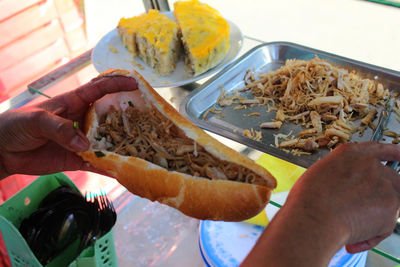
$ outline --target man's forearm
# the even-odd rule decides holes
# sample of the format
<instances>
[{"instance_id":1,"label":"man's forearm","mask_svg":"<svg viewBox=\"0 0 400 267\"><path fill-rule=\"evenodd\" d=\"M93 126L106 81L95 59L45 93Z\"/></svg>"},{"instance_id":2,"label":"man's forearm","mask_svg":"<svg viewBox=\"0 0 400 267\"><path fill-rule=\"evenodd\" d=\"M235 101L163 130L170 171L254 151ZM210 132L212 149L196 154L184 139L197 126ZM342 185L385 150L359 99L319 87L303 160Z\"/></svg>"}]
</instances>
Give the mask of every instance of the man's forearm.
<instances>
[{"instance_id":1,"label":"man's forearm","mask_svg":"<svg viewBox=\"0 0 400 267\"><path fill-rule=\"evenodd\" d=\"M0 149L0 180L1 180L7 177L8 176L9 176L5 167L3 157L3 153L1 152L5 152Z\"/></svg>"},{"instance_id":2,"label":"man's forearm","mask_svg":"<svg viewBox=\"0 0 400 267\"><path fill-rule=\"evenodd\" d=\"M7 134L5 134L7 127L5 123L4 123L7 119L5 116L6 113L1 113L3 114L0 114L0 157L0 181L10 175L8 174L4 164L4 155L5 149L4 145L7 143L8 139L8 138Z\"/></svg>"},{"instance_id":3,"label":"man's forearm","mask_svg":"<svg viewBox=\"0 0 400 267\"><path fill-rule=\"evenodd\" d=\"M1 180L7 177L8 175L8 174L3 163L3 161L1 155L0 156L0 180Z\"/></svg>"}]
</instances>

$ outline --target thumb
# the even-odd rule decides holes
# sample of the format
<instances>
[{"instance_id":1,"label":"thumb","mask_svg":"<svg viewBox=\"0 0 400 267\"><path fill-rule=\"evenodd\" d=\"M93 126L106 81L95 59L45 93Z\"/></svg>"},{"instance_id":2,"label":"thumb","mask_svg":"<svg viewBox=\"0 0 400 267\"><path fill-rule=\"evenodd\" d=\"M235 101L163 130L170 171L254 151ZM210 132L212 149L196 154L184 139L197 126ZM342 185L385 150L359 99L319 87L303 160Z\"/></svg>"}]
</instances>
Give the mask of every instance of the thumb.
<instances>
[{"instance_id":1,"label":"thumb","mask_svg":"<svg viewBox=\"0 0 400 267\"><path fill-rule=\"evenodd\" d=\"M351 244L347 244L346 247L347 252L354 254L354 253L358 253L364 251L370 250L371 249L377 245L388 236L391 234L389 232L389 234L382 236L378 236L365 241L363 241Z\"/></svg>"},{"instance_id":2,"label":"thumb","mask_svg":"<svg viewBox=\"0 0 400 267\"><path fill-rule=\"evenodd\" d=\"M88 149L90 144L88 140L81 130L74 127L74 123L70 120L61 117L49 112L45 111L41 113L40 118L35 122L38 133L41 137L47 138L55 142L61 146L71 151L76 152L84 151Z\"/></svg>"}]
</instances>

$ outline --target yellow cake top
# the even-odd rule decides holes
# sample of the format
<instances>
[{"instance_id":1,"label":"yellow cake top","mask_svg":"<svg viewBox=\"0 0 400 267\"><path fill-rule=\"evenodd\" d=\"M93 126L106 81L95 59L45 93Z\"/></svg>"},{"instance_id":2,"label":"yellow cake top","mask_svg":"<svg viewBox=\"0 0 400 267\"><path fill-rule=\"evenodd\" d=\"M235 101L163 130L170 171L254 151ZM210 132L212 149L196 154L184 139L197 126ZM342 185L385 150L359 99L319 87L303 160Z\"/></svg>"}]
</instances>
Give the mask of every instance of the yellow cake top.
<instances>
[{"instance_id":1,"label":"yellow cake top","mask_svg":"<svg viewBox=\"0 0 400 267\"><path fill-rule=\"evenodd\" d=\"M212 49L221 43L224 39L229 38L229 24L216 9L213 8L206 4L202 3L197 0L190 0L188 1L178 1L174 3L174 14L180 26L184 40L185 39L191 53L196 57L205 57L210 53Z\"/></svg>"},{"instance_id":2,"label":"yellow cake top","mask_svg":"<svg viewBox=\"0 0 400 267\"><path fill-rule=\"evenodd\" d=\"M158 10L149 10L148 12L141 15L129 18L121 18L118 24L118 27L122 27L126 29L129 35L134 32L145 38L153 45L159 48L163 51L167 51L169 49L171 41L174 35L174 32L178 27L177 23L169 18L165 14L160 14Z\"/></svg>"}]
</instances>

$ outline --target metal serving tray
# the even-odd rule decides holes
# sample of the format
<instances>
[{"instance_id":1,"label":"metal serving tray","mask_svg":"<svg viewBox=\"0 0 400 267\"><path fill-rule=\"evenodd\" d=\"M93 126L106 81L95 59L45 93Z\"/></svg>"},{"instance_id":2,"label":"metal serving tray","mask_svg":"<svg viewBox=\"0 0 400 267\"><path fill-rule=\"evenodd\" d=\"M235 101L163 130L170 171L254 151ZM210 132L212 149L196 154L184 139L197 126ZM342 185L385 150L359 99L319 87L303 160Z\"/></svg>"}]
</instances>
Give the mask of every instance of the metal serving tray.
<instances>
[{"instance_id":1,"label":"metal serving tray","mask_svg":"<svg viewBox=\"0 0 400 267\"><path fill-rule=\"evenodd\" d=\"M222 88L227 92L238 89L244 86L244 74L250 69L256 73L276 70L283 65L287 59L294 59L309 60L317 56L343 68L354 70L362 77L377 80L392 91L400 91L400 72L387 69L357 61L296 44L285 42L272 42L260 45L250 50L225 69L188 95L182 102L180 106L180 112L195 124L204 129L233 140L258 150L272 155L301 166L308 167L316 161L329 153L329 149L320 149L312 154L297 156L274 147L274 134L280 133L287 134L291 131L295 134L302 130L301 126L285 122L280 129L261 129L262 135L262 141L256 141L243 136L241 131L248 129L260 130L259 126L260 122L270 121L275 118L275 110L267 113L265 106L252 107L242 110L233 110L234 105L223 108L222 115L209 113L206 120L202 119L202 114L216 103ZM353 134L352 142L370 141L374 131L368 128L361 138L357 133ZM387 128L399 133L400 125L393 114L389 119ZM259 112L261 116L246 117L245 115L254 112ZM391 142L390 138L382 138L382 142ZM377 124L378 117L374 123Z\"/></svg>"}]
</instances>

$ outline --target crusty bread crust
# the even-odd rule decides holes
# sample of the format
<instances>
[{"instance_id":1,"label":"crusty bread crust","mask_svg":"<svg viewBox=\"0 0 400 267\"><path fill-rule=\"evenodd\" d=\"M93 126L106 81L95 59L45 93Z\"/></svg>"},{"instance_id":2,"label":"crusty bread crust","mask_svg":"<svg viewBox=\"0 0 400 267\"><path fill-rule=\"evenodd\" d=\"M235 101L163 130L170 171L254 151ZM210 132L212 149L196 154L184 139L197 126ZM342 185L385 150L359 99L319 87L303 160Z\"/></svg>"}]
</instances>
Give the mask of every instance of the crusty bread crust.
<instances>
[{"instance_id":1,"label":"crusty bread crust","mask_svg":"<svg viewBox=\"0 0 400 267\"><path fill-rule=\"evenodd\" d=\"M244 156L214 139L181 115L170 105L137 73L118 70L110 70L99 76L121 75L133 77L138 82L141 95L147 103L151 103L155 107L165 116L175 123L179 128L183 130L187 137L193 139L212 155L223 160L232 162L250 169L265 179L267 185L257 185L225 180L211 180L167 170L150 162L138 158L119 155L115 153L102 150L105 156L97 157L94 152L99 149L92 147L87 151L80 154L83 159L89 162L95 167L105 171L116 179L132 193L151 200L166 204L179 210L183 213L194 218L203 219L231 221L241 221L257 215L269 201L271 190L276 187L276 179L265 169ZM97 128L98 116L93 105L87 114L84 127L85 133L90 136L91 129Z\"/></svg>"}]
</instances>

